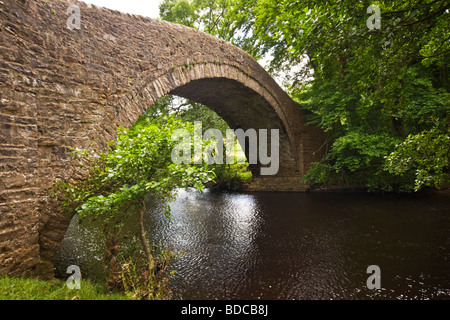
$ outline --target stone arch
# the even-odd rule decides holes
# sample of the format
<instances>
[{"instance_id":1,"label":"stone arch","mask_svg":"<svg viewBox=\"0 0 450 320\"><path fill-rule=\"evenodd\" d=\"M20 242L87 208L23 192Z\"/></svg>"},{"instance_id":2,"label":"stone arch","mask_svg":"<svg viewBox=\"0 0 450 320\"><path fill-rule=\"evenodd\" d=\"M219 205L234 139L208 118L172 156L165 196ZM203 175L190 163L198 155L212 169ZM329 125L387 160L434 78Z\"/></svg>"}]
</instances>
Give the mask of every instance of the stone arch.
<instances>
[{"instance_id":1,"label":"stone arch","mask_svg":"<svg viewBox=\"0 0 450 320\"><path fill-rule=\"evenodd\" d=\"M115 131L119 125L130 126L151 105L168 92L196 100L212 108L234 127L261 129L280 129L282 136L280 172L277 176L257 180L252 187L257 190L301 190L305 188L299 182L311 162L319 158L325 135L317 128L306 125L305 111L284 92L264 69L250 56L233 45L202 32L179 25L97 7L73 0L70 4L79 6L81 14L81 29L70 30L66 24L68 2L63 0L45 1L9 0L0 3L0 154L0 274L33 275L47 276L53 274L51 260L67 228L68 221L60 215L57 204L50 198L48 190L53 180L67 178L70 167L70 148L91 146L101 147L115 138Z\"/></svg>"},{"instance_id":2,"label":"stone arch","mask_svg":"<svg viewBox=\"0 0 450 320\"><path fill-rule=\"evenodd\" d=\"M131 124L150 106L166 94L173 94L199 102L214 110L220 116L234 129L241 128L245 130L250 129L278 129L280 133L280 144L283 151L280 155L281 175L291 175L297 170L293 147L294 143L288 120L280 103L272 96L268 90L257 81L240 70L233 66L204 61L202 63L190 62L188 58L186 63L181 66L174 66L167 72L156 79L150 80L148 84L143 87L134 88L135 93L132 97L124 99L118 118L121 118L120 112L124 112ZM110 125L106 120L101 126L107 129ZM253 171L258 175L259 167L255 166ZM114 124L113 129L118 125Z\"/></svg>"}]
</instances>

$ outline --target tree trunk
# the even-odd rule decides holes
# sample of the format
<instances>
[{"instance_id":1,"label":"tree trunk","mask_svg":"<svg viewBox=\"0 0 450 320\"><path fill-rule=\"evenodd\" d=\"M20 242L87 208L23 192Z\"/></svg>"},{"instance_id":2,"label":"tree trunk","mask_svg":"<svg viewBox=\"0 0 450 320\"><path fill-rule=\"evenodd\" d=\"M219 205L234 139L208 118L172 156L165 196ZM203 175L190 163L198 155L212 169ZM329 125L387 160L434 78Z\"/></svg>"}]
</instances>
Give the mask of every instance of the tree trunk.
<instances>
[{"instance_id":1,"label":"tree trunk","mask_svg":"<svg viewBox=\"0 0 450 320\"><path fill-rule=\"evenodd\" d=\"M146 237L146 234L144 226L144 215L146 211L145 199L144 201L143 199L141 203L140 216L139 224L140 228L140 233L141 243L144 250L145 255L146 255L150 272L153 272L155 268L155 262L151 252L149 244Z\"/></svg>"},{"instance_id":2,"label":"tree trunk","mask_svg":"<svg viewBox=\"0 0 450 320\"><path fill-rule=\"evenodd\" d=\"M403 118L399 118L391 117L392 122L392 126L394 134L398 137L405 137L405 131Z\"/></svg>"}]
</instances>

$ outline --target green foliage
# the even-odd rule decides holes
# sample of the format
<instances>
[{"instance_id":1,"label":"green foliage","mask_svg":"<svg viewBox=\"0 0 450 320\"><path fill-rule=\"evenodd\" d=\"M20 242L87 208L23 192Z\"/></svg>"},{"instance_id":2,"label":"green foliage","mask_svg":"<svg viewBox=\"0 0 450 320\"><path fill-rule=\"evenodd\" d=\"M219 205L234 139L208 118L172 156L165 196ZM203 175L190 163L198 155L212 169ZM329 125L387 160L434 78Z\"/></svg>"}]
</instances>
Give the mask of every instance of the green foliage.
<instances>
[{"instance_id":1,"label":"green foliage","mask_svg":"<svg viewBox=\"0 0 450 320\"><path fill-rule=\"evenodd\" d=\"M162 126L166 123L166 118L171 116L178 111L178 107L174 96L170 95L165 95L158 100L142 114L132 127L140 126L144 126L151 125L157 123Z\"/></svg>"},{"instance_id":2,"label":"green foliage","mask_svg":"<svg viewBox=\"0 0 450 320\"><path fill-rule=\"evenodd\" d=\"M208 184L208 187L212 190L239 191L243 189L246 183L248 183L252 178L251 172L247 170L248 164L230 164L216 165L212 166L212 170L213 170L216 176L213 182Z\"/></svg>"},{"instance_id":3,"label":"green foliage","mask_svg":"<svg viewBox=\"0 0 450 320\"><path fill-rule=\"evenodd\" d=\"M240 19L241 23L237 23L235 19L231 20L227 18L236 0L164 0L160 5L160 17L164 20L171 22L177 23L196 28L223 39L227 41L231 41L235 32L242 24L244 20Z\"/></svg>"},{"instance_id":4,"label":"green foliage","mask_svg":"<svg viewBox=\"0 0 450 320\"><path fill-rule=\"evenodd\" d=\"M346 171L350 173L354 173L360 171L361 168L372 169L380 167L378 162L383 161L385 155L388 154L398 140L388 136L362 134L354 132L352 132L337 139L333 145L333 147L326 158L333 162L333 167L337 173L338 172Z\"/></svg>"},{"instance_id":5,"label":"green foliage","mask_svg":"<svg viewBox=\"0 0 450 320\"><path fill-rule=\"evenodd\" d=\"M311 165L310 169L308 171L304 176L302 181L305 183L310 183L313 185L312 186L325 184L333 181L333 168L331 165L319 162L313 162Z\"/></svg>"},{"instance_id":6,"label":"green foliage","mask_svg":"<svg viewBox=\"0 0 450 320\"><path fill-rule=\"evenodd\" d=\"M156 120L148 117L130 129L119 128L118 137L111 147L110 151L92 152L79 150L75 153L80 163L89 168L82 179L73 179L66 182L59 182L54 184L54 196L61 200L63 212L70 217L76 213L83 217L101 219L105 221L106 249L104 256L104 264L110 274L107 287L128 290L132 288L138 290L131 295L144 299L159 299L165 296L167 281L165 276L158 271L167 267L170 255L164 254L162 261L157 258L149 247L144 228L143 216L146 211L145 200L149 195L161 201L165 206L165 216L170 216L169 201L173 200L177 189L192 187L201 191L206 183L212 180L215 174L206 167L183 164L176 165L172 161L172 151L177 143L172 138L172 133L179 129L185 129L193 134L194 126L167 116ZM145 262L136 255L117 258L121 248L121 228L126 217L132 214L140 214L140 226L141 254ZM123 283L118 285L118 272L122 272ZM134 274L123 274L128 271L139 272L139 278Z\"/></svg>"},{"instance_id":7,"label":"green foliage","mask_svg":"<svg viewBox=\"0 0 450 320\"><path fill-rule=\"evenodd\" d=\"M173 117L176 119L192 124L196 121L201 121L203 132L209 129L219 129L225 137L226 130L230 128L228 125L219 115L209 108L197 102L191 100L178 97L171 95L166 95L160 99L141 116L137 121L134 126L146 126L152 123L158 122L159 124L164 125L166 118L164 117Z\"/></svg>"},{"instance_id":8,"label":"green foliage","mask_svg":"<svg viewBox=\"0 0 450 320\"><path fill-rule=\"evenodd\" d=\"M394 146L409 137L431 129L434 125L434 119L444 119L450 115L448 70L450 65L450 43L449 39L450 5L447 0L379 1L375 2L342 0L331 2L323 0L316 1L278 0L186 1L190 4L189 14L196 27L238 45L256 58L266 57L270 60L269 70L273 75L282 76L290 95L313 113L307 120L332 133L330 154L319 164L313 166L305 178L309 182L334 183L354 183L387 190L410 190L415 180L415 174L405 174L400 178L383 169L385 164L384 157L394 150ZM371 30L365 25L371 14L367 14L367 8L374 3L381 8L381 29ZM160 16L170 22L183 17L174 10L167 10ZM180 0L166 0L165 3L176 3Z\"/></svg>"},{"instance_id":9,"label":"green foliage","mask_svg":"<svg viewBox=\"0 0 450 320\"><path fill-rule=\"evenodd\" d=\"M195 7L187 0L175 0L177 1L169 0L164 0L160 5L160 16L165 20L185 25L193 28L198 17L195 11Z\"/></svg>"},{"instance_id":10,"label":"green foliage","mask_svg":"<svg viewBox=\"0 0 450 320\"><path fill-rule=\"evenodd\" d=\"M434 119L444 119L450 114L448 73L450 56L449 47L450 4L446 0L382 1L375 2L381 9L381 30L370 30L365 24L370 15L366 11L371 2L367 1L356 2L347 0L327 1L314 1L238 0L231 11L229 18L244 10L250 18L240 28L242 40L237 39L234 43L253 43L251 52L255 57L266 56L270 57L270 71L275 75L289 75L286 85L292 97L315 113L308 120L333 133L332 148L322 163L313 165L305 179L311 182L332 183L339 182L365 184L373 188L409 190L414 183L414 175L407 173L398 183L398 178L383 170L384 164L383 157L393 151L394 144L399 143L407 137L432 128Z\"/></svg>"},{"instance_id":11,"label":"green foliage","mask_svg":"<svg viewBox=\"0 0 450 320\"><path fill-rule=\"evenodd\" d=\"M406 140L398 145L395 151L390 154L387 158L386 165L386 170L397 175L403 175L414 172L415 176L415 190L417 191L426 186L432 186L438 188L450 183L450 132L447 126L440 128L438 126L430 130L414 135L408 136Z\"/></svg>"},{"instance_id":12,"label":"green foliage","mask_svg":"<svg viewBox=\"0 0 450 320\"><path fill-rule=\"evenodd\" d=\"M146 126L138 125L130 129L119 128L117 139L113 146L111 151L92 154L84 150L77 150L81 161L89 163L90 170L85 180L68 183L58 183L55 190L62 196L64 211L70 214L78 213L81 217L88 216L103 216L107 219L126 217L126 215L138 212L141 201L149 194L166 202L174 198L176 189L190 187L202 190L204 184L213 178L213 174L207 168L173 163L171 157L171 152L177 142L172 140L172 133L178 129L186 129L193 133L193 126L175 119L166 117L163 125L156 121L152 123L147 122Z\"/></svg>"},{"instance_id":13,"label":"green foliage","mask_svg":"<svg viewBox=\"0 0 450 320\"><path fill-rule=\"evenodd\" d=\"M177 116L184 121L192 123L199 120L202 124L202 128L203 132L209 129L217 129L222 132L223 136L225 137L226 130L230 128L227 123L211 109L199 103L191 101L188 101L189 105L186 109L180 111Z\"/></svg>"},{"instance_id":14,"label":"green foliage","mask_svg":"<svg viewBox=\"0 0 450 320\"><path fill-rule=\"evenodd\" d=\"M136 124L144 126L155 121L161 122L161 115L171 115L178 119L191 125L197 121L201 122L203 135L207 129L215 129L220 130L224 138L226 135L226 130L230 128L224 120L211 109L197 102L185 99L180 102L175 102L176 96L167 95L161 99L145 113L140 117ZM214 180L208 183L207 187L211 189L234 191L242 190L246 183L250 181L252 176L250 171L247 170L248 163L242 165L237 163L226 165L226 159L224 156L223 165L219 164L209 165L209 169L214 172L215 177ZM246 162L245 156L240 148L236 148L236 152L241 152L242 156L239 160Z\"/></svg>"},{"instance_id":15,"label":"green foliage","mask_svg":"<svg viewBox=\"0 0 450 320\"><path fill-rule=\"evenodd\" d=\"M120 286L120 291L123 291L129 299L138 300L166 300L170 298L172 293L168 286L169 279L176 271L168 271L171 262L178 256L170 250L163 250L158 246L153 245L153 255L155 258L156 269L154 274L148 269L146 257L140 246L138 238L133 238L124 251L120 252L118 256L120 268L115 274L116 279L110 279L109 285L114 286Z\"/></svg>"},{"instance_id":16,"label":"green foliage","mask_svg":"<svg viewBox=\"0 0 450 320\"><path fill-rule=\"evenodd\" d=\"M303 181L315 185L320 185L325 183L348 184L356 185L364 183L370 190L380 190L393 191L394 189L398 191L406 191L411 189L411 186L405 181L398 179L384 170L385 157L391 153L395 146L401 140L387 135L372 135L352 132L337 139L334 143L330 151L325 158L323 163L314 163L309 171L303 179Z\"/></svg>"}]
</instances>

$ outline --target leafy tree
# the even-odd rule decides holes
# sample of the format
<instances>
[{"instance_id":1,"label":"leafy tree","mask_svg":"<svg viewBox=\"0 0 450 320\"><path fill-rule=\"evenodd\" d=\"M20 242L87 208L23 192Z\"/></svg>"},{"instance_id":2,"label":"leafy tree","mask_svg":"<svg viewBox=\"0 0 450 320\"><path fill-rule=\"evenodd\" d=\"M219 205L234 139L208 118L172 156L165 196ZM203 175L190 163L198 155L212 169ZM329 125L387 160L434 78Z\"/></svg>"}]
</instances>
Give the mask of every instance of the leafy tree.
<instances>
[{"instance_id":1,"label":"leafy tree","mask_svg":"<svg viewBox=\"0 0 450 320\"><path fill-rule=\"evenodd\" d=\"M197 10L194 5L190 1L186 0L164 0L160 5L160 17L165 20L168 21L185 25L191 27L195 27L196 24L198 24L198 16L195 11Z\"/></svg>"},{"instance_id":2,"label":"leafy tree","mask_svg":"<svg viewBox=\"0 0 450 320\"><path fill-rule=\"evenodd\" d=\"M434 124L433 119L444 119L450 115L448 73L450 54L449 40L450 4L446 0L380 1L375 2L381 9L381 29L370 30L366 25L369 15L366 10L372 4L368 1L357 2L346 0L329 1L323 0L314 1L238 0L229 17L245 9L251 18L241 27L243 37L251 37L253 56L271 56L270 71L275 75L282 73L291 75L290 80L286 85L292 97L314 112L310 121L333 133L330 152L321 164L314 165L310 174L306 175L307 181L316 182L350 181L364 183L373 188L391 189L390 183L395 184L396 178L384 169L384 157L394 151L396 145L407 137L432 128ZM404 181L404 189L412 183ZM378 184L374 181L374 171Z\"/></svg>"},{"instance_id":3,"label":"leafy tree","mask_svg":"<svg viewBox=\"0 0 450 320\"><path fill-rule=\"evenodd\" d=\"M364 183L372 189L380 188L390 190L396 185L398 189L407 190L413 184L414 174L406 174L401 181L390 171L384 170L385 157L395 150L397 145L411 135L415 135L433 128L435 119L450 118L448 69L450 62L450 4L445 0L379 1L374 2L381 10L381 29L369 29L366 24L371 14L366 11L372 3L368 0L358 2L347 0L327 1L265 0L203 1L189 1L191 18L196 21L196 27L238 45L258 59L265 57L270 60L269 71L274 76L282 76L285 80L284 85L292 97L314 113L308 121L320 125L324 130L332 132L330 153L306 177L308 182L341 182ZM173 22L177 14L172 15L167 11L162 18ZM356 157L361 157L358 167L344 165L354 162ZM379 152L374 152L370 143L374 143ZM179 0L166 0L168 4Z\"/></svg>"},{"instance_id":4,"label":"leafy tree","mask_svg":"<svg viewBox=\"0 0 450 320\"><path fill-rule=\"evenodd\" d=\"M158 100L141 115L134 125L135 126L143 124L153 119L153 121L160 119L159 123L163 123L166 119L166 117L172 116L178 112L180 107L176 101L176 97L171 95L165 95ZM148 117L150 120L147 120Z\"/></svg>"},{"instance_id":5,"label":"leafy tree","mask_svg":"<svg viewBox=\"0 0 450 320\"><path fill-rule=\"evenodd\" d=\"M144 225L144 214L146 210L146 204L145 200L149 195L165 204L165 211L166 217L170 215L169 201L173 199L178 188L193 187L198 190L202 190L205 184L213 179L213 173L206 167L172 163L172 151L178 142L172 139L172 133L179 129L185 129L193 134L193 126L189 124L169 117L165 117L162 126L160 121L147 118L139 124L130 129L119 128L117 141L111 145L111 151L91 152L82 149L75 153L81 168L87 167L88 171L83 174L81 179L73 179L69 181L56 183L54 188L55 194L62 202L63 212L70 217L76 213L83 217L102 219L105 223L105 231L107 235L107 250L105 258L111 269L112 273L120 271L125 265L117 266L117 256L119 252L118 236L125 219L131 215L139 215L140 235L140 243L144 258L137 272L143 276L142 282L146 285L137 286L141 289L147 287L141 293L142 298L156 298L160 295L161 265L155 257L146 237ZM130 287L129 280L124 283ZM127 269L131 262L127 260ZM131 269L136 271L136 265ZM126 273L130 281L130 274ZM133 261L137 263L136 257Z\"/></svg>"},{"instance_id":6,"label":"leafy tree","mask_svg":"<svg viewBox=\"0 0 450 320\"><path fill-rule=\"evenodd\" d=\"M336 139L327 155L325 157L323 162L314 163L303 179L306 182L313 182L312 188L328 183L344 185L344 184L357 185L365 184L369 190L375 190L382 189L386 191L391 191L395 190L404 191L410 191L414 188L411 182L412 175L408 172L402 177L397 177L394 175L387 175L384 168L385 158L401 140L386 134L367 134L355 132L351 132Z\"/></svg>"},{"instance_id":7,"label":"leafy tree","mask_svg":"<svg viewBox=\"0 0 450 320\"><path fill-rule=\"evenodd\" d=\"M146 117L157 117L161 114L171 114L175 117L191 124L198 121L201 122L203 134L209 129L216 129L220 131L225 140L227 130L230 129L227 123L212 110L205 106L197 102L184 99L182 103L174 103L174 96L167 96L159 100L152 108L139 119L139 123L144 123ZM214 180L205 185L211 190L217 190L238 191L243 189L246 183L250 181L252 177L251 173L248 169L248 162L241 163L227 164L226 155L224 152L223 157L223 164L209 164L208 167L214 172L215 176ZM234 152L240 153L246 158L237 142ZM157 112L151 110L158 110Z\"/></svg>"},{"instance_id":8,"label":"leafy tree","mask_svg":"<svg viewBox=\"0 0 450 320\"><path fill-rule=\"evenodd\" d=\"M205 106L199 103L193 101L189 101L189 107L181 111L178 115L183 121L190 122L200 121L202 124L202 128L203 132L209 129L216 129L222 132L223 136L225 137L226 130L230 129L227 123L219 116L212 110Z\"/></svg>"},{"instance_id":9,"label":"leafy tree","mask_svg":"<svg viewBox=\"0 0 450 320\"><path fill-rule=\"evenodd\" d=\"M232 10L237 0L164 0L160 5L160 15L161 19L171 22L177 23L196 28L225 40L232 42L238 29L240 29L249 16L243 15L238 16L234 14L232 19L229 18Z\"/></svg>"},{"instance_id":10,"label":"leafy tree","mask_svg":"<svg viewBox=\"0 0 450 320\"><path fill-rule=\"evenodd\" d=\"M446 129L441 129L436 126L435 128L413 135L408 136L406 140L398 145L395 151L390 154L387 158L386 169L392 173L398 175L405 175L412 171L415 173L415 190L417 191L426 186L440 188L445 185L450 183L450 130ZM442 134L443 130L447 130L447 134Z\"/></svg>"}]
</instances>

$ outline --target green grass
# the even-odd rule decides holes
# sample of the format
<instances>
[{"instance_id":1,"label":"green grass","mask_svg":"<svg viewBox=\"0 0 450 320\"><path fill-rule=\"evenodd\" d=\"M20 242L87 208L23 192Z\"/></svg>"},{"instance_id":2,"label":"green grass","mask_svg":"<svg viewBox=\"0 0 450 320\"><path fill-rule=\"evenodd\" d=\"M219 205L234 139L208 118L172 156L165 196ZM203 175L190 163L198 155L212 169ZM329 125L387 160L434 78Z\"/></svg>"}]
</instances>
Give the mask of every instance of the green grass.
<instances>
[{"instance_id":1,"label":"green grass","mask_svg":"<svg viewBox=\"0 0 450 320\"><path fill-rule=\"evenodd\" d=\"M107 292L101 285L93 283L87 280L81 280L81 287L79 290L75 289L71 290L67 288L66 281L55 279L48 281L30 278L13 278L6 276L4 276L0 278L0 300L127 300L127 296L120 294Z\"/></svg>"}]
</instances>

